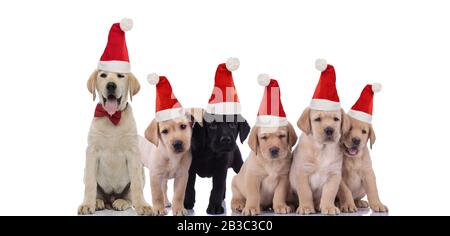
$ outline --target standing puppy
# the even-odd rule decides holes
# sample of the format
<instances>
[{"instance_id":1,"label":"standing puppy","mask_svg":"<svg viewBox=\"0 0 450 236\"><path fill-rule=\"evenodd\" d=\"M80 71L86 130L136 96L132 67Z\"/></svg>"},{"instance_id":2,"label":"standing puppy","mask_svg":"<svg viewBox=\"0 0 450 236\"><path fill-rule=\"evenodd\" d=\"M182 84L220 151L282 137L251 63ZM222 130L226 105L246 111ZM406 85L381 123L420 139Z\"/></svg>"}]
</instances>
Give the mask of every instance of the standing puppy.
<instances>
[{"instance_id":1,"label":"standing puppy","mask_svg":"<svg viewBox=\"0 0 450 236\"><path fill-rule=\"evenodd\" d=\"M381 85L376 83L372 85L366 85L362 92L360 97L348 114L351 118L351 127L349 132L344 138L342 142L342 147L344 150L344 160L342 174L342 179L338 195L339 202L341 211L346 212L356 212L358 208L365 208L370 207L373 211L380 212L387 212L388 208L380 201L377 188L375 174L373 170L369 150L367 143L370 139L370 149L375 142L375 133L371 123L373 103L373 93L381 90ZM369 203L362 200L367 193Z\"/></svg>"},{"instance_id":2,"label":"standing puppy","mask_svg":"<svg viewBox=\"0 0 450 236\"><path fill-rule=\"evenodd\" d=\"M335 85L336 77L333 65L328 65L325 60L320 59L316 61L316 68L322 72L319 82L309 108L306 108L297 123L298 127L303 131L298 144L294 151L294 157L290 173L290 179L293 192L298 196L299 206L296 213L303 214L310 214L320 210L322 214L333 215L338 214L339 210L334 203L341 179L341 174L343 153L339 145L339 141L342 135L348 132L350 124L349 119L340 107L339 99Z\"/></svg>"},{"instance_id":3,"label":"standing puppy","mask_svg":"<svg viewBox=\"0 0 450 236\"><path fill-rule=\"evenodd\" d=\"M186 195L184 203L186 209L193 209L195 202L195 181L197 173L201 177L212 177L213 181L213 187L211 191L207 213L210 214L221 214L225 212L222 204L225 197L227 172L230 167L238 174L243 162L240 151L236 144L236 140L239 135L241 143L247 138L250 128L245 119L240 115L241 110L231 71L236 70L239 66L239 60L236 58L229 58L227 62L219 65L216 72L215 81L215 86L203 119L203 127L196 124L193 129L192 150L192 163L189 173L189 179L186 190Z\"/></svg>"},{"instance_id":4,"label":"standing puppy","mask_svg":"<svg viewBox=\"0 0 450 236\"><path fill-rule=\"evenodd\" d=\"M119 23L113 24L110 31L108 44L96 70L91 76L87 84L89 90L93 95L94 102L98 93L99 99L89 133L86 154L86 163L84 180L85 186L84 201L78 209L78 214L92 214L97 210L111 207L116 210L126 210L133 205L138 215L150 215L153 211L143 198L144 174L138 148L138 138L136 126L131 107L127 102L129 93L130 99L139 91L140 85L130 70L124 31L130 30L132 26L132 20L124 19Z\"/></svg>"},{"instance_id":5,"label":"standing puppy","mask_svg":"<svg viewBox=\"0 0 450 236\"><path fill-rule=\"evenodd\" d=\"M261 85L266 86L264 96L259 109L256 126L251 131L248 143L252 151L239 172L233 179L232 184L232 189L233 195L231 203L231 209L235 212L241 210L243 215L258 215L262 209L266 209L270 208L274 209L275 213L284 214L291 212L291 208L286 204L286 200L289 188L289 172L292 160L292 155L291 150L297 140L297 136L293 127L288 121L280 100L280 90L277 81L269 78L267 75L261 75L257 78Z\"/></svg>"}]
</instances>

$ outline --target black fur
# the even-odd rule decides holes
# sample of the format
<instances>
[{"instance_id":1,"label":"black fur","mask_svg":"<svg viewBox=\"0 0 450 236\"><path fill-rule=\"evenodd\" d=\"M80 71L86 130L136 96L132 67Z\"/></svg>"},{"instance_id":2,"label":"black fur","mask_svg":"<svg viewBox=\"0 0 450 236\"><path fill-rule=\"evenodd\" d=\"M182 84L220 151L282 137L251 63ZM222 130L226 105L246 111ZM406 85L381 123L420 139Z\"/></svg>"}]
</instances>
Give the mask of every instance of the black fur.
<instances>
[{"instance_id":1,"label":"black fur","mask_svg":"<svg viewBox=\"0 0 450 236\"><path fill-rule=\"evenodd\" d=\"M191 145L192 157L192 163L189 172L189 176L184 203L185 209L193 209L195 202L195 180L197 175L203 178L208 177L212 177L213 183L213 187L211 191L207 213L210 214L220 214L225 213L222 204L225 197L226 185L226 180L228 168L232 168L237 174L243 163L240 151L235 141L239 135L242 144L245 140L250 132L250 128L246 120L240 115L213 115L205 113L204 118L203 127L197 124L194 125ZM227 136L231 138L227 144Z\"/></svg>"}]
</instances>

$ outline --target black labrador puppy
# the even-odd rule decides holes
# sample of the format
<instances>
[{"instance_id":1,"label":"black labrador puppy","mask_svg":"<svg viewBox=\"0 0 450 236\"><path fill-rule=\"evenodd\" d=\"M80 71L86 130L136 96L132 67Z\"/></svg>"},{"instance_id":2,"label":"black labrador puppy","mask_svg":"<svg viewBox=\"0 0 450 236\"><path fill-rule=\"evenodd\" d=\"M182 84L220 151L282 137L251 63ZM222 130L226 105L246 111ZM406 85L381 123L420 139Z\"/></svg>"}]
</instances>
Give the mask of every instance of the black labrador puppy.
<instances>
[{"instance_id":1,"label":"black labrador puppy","mask_svg":"<svg viewBox=\"0 0 450 236\"><path fill-rule=\"evenodd\" d=\"M196 175L213 179L213 187L210 194L209 204L207 210L207 214L221 214L225 212L222 203L225 198L227 172L230 167L238 174L243 163L240 151L236 143L237 136L239 135L242 144L249 135L250 127L245 119L240 115L216 115L204 113L204 123L203 127L197 124L194 124L191 144L192 158L184 203L185 209L193 209L195 202L195 185Z\"/></svg>"}]
</instances>

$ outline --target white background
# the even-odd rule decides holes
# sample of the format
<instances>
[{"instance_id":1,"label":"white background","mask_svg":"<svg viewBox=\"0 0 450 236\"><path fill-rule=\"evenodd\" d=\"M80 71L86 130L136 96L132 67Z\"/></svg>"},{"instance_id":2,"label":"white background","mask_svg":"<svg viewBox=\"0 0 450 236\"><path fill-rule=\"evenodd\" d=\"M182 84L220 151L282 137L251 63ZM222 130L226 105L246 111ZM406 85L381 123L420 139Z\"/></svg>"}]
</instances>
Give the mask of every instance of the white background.
<instances>
[{"instance_id":1,"label":"white background","mask_svg":"<svg viewBox=\"0 0 450 236\"><path fill-rule=\"evenodd\" d=\"M0 215L74 215L83 198L83 170L88 131L95 105L86 87L86 81L95 68L106 44L107 35L111 24L125 17L134 18L134 29L126 34L133 72L141 83L141 90L132 103L140 135L154 116L155 88L146 82L146 75L151 72L168 76L176 95L185 107L205 107L212 91L214 74L217 66L231 56L240 58L242 67L233 74L245 117L254 124L263 90L256 82L258 73L267 73L280 82L284 107L290 121L294 124L309 102L320 74L313 66L316 58L323 57L336 67L338 89L343 107L347 110L356 101L364 84L377 81L383 84L384 90L375 96L373 124L378 138L372 153L381 199L390 209L390 215L444 215L450 212L449 198L450 162L448 148L450 130L448 126L448 106L450 38L449 31L450 18L448 1L293 1L167 1L28 1L0 1L0 67L1 73L0 158ZM198 201L197 214L205 214L211 179L202 179L197 183ZM247 156L249 149L246 143L240 147L243 157ZM145 193L146 199L151 201L147 178ZM227 191L227 205L231 198L231 191ZM234 173L229 171L229 182Z\"/></svg>"}]
</instances>

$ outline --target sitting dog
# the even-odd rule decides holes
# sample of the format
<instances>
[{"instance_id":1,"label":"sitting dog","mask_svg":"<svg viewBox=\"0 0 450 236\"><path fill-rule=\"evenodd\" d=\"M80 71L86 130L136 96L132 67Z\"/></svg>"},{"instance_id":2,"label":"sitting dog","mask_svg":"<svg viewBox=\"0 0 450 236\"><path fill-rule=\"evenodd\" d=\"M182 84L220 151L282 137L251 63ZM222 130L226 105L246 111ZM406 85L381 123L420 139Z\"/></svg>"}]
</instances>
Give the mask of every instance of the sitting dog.
<instances>
[{"instance_id":1,"label":"sitting dog","mask_svg":"<svg viewBox=\"0 0 450 236\"><path fill-rule=\"evenodd\" d=\"M92 214L97 210L111 207L116 210L126 210L133 205L138 215L152 215L152 209L143 197L144 173L138 148L138 138L136 126L131 107L128 103L128 92L130 99L139 92L140 86L138 81L130 71L128 56L126 52L125 36L123 32L131 29L133 22L129 19L125 19L113 25L110 32L108 44L96 70L92 74L87 83L88 90L92 93L95 102L96 94L100 96L91 125L88 138L88 146L86 152L86 159L84 181L85 185L84 200L78 210L78 214Z\"/></svg>"}]
</instances>

